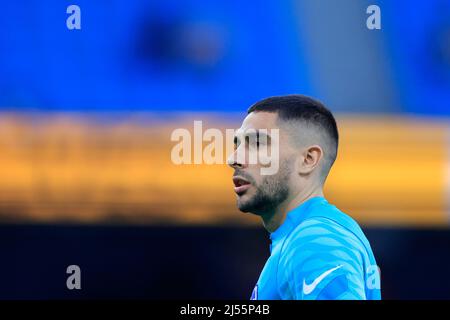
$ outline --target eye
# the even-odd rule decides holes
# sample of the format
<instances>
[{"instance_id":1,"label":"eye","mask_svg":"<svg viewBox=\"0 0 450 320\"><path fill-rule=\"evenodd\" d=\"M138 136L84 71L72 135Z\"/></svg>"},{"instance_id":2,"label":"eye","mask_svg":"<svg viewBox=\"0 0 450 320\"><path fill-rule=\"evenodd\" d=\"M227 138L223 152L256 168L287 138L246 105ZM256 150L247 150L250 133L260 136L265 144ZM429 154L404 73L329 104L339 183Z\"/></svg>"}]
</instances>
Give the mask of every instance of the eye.
<instances>
[{"instance_id":1,"label":"eye","mask_svg":"<svg viewBox=\"0 0 450 320\"><path fill-rule=\"evenodd\" d=\"M240 143L240 142L236 136L234 139L234 149L235 151L238 147Z\"/></svg>"},{"instance_id":2,"label":"eye","mask_svg":"<svg viewBox=\"0 0 450 320\"><path fill-rule=\"evenodd\" d=\"M250 140L249 136L245 136L245 144L246 146L250 146Z\"/></svg>"}]
</instances>

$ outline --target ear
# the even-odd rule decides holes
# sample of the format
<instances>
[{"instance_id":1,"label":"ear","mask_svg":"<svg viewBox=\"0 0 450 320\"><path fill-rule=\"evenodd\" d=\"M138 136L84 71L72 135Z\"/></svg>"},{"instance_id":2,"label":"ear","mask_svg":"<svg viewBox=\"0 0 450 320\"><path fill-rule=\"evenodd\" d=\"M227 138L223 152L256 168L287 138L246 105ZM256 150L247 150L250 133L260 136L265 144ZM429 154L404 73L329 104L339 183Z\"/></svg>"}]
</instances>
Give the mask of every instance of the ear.
<instances>
[{"instance_id":1,"label":"ear","mask_svg":"<svg viewBox=\"0 0 450 320\"><path fill-rule=\"evenodd\" d=\"M323 156L323 152L322 148L318 145L314 145L306 147L300 155L298 160L298 167L297 169L299 174L304 175L310 174L310 173L314 171L317 166L318 166L319 162Z\"/></svg>"}]
</instances>

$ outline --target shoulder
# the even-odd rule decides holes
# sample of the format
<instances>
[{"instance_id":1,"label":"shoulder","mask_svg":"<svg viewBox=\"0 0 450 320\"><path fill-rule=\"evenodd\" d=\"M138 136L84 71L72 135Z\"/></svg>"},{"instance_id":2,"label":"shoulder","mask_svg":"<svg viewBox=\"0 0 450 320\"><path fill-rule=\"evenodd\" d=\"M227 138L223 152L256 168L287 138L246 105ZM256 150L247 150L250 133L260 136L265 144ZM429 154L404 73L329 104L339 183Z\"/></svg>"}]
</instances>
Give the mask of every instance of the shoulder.
<instances>
[{"instance_id":1,"label":"shoulder","mask_svg":"<svg viewBox=\"0 0 450 320\"><path fill-rule=\"evenodd\" d=\"M285 246L315 244L334 247L341 245L347 248L353 248L359 250L364 250L364 245L360 235L360 228L353 219L354 224L350 225L346 225L337 220L322 216L316 216L305 220L296 227L287 238Z\"/></svg>"},{"instance_id":2,"label":"shoulder","mask_svg":"<svg viewBox=\"0 0 450 320\"><path fill-rule=\"evenodd\" d=\"M286 239L282 249L280 263L289 264L295 263L297 268L308 269L320 265L333 265L337 263L344 263L349 265L353 271L358 273L363 272L364 256L365 250L363 242L358 236L356 232L347 228L336 221L325 217L312 217L304 221L296 227Z\"/></svg>"},{"instance_id":3,"label":"shoulder","mask_svg":"<svg viewBox=\"0 0 450 320\"><path fill-rule=\"evenodd\" d=\"M344 298L345 294L350 294L353 299L364 298L364 246L355 233L335 221L321 217L315 217L306 220L296 227L286 240L283 246L280 258L280 270L291 285L291 290L297 298L320 299L331 299Z\"/></svg>"},{"instance_id":4,"label":"shoulder","mask_svg":"<svg viewBox=\"0 0 450 320\"><path fill-rule=\"evenodd\" d=\"M297 225L286 240L286 244L289 248L293 243L296 245L303 243L307 243L327 245L332 245L338 242L348 248L351 248L365 252L369 244L362 230L356 221L351 217L326 201L318 203L311 208L302 222Z\"/></svg>"}]
</instances>

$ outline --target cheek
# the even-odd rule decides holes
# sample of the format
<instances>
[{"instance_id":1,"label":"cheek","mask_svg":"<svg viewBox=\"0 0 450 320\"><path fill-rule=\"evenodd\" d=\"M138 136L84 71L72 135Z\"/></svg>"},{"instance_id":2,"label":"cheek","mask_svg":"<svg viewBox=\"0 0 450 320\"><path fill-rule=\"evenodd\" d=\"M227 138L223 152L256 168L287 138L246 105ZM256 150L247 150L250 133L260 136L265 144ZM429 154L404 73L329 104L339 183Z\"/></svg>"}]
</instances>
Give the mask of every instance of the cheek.
<instances>
[{"instance_id":1,"label":"cheek","mask_svg":"<svg viewBox=\"0 0 450 320\"><path fill-rule=\"evenodd\" d=\"M275 175L267 175L269 176L264 176L261 180L259 185L262 190L267 190L273 188L278 182L278 177Z\"/></svg>"},{"instance_id":2,"label":"cheek","mask_svg":"<svg viewBox=\"0 0 450 320\"><path fill-rule=\"evenodd\" d=\"M248 150L248 154L246 159L246 163L248 163L250 167L251 166L257 167L257 168L261 166L261 158L262 158L258 151L253 148L252 148Z\"/></svg>"},{"instance_id":3,"label":"cheek","mask_svg":"<svg viewBox=\"0 0 450 320\"><path fill-rule=\"evenodd\" d=\"M268 167L272 165L276 161L280 162L278 160L273 158L273 157L265 155L260 155L258 159L258 166L261 167Z\"/></svg>"},{"instance_id":4,"label":"cheek","mask_svg":"<svg viewBox=\"0 0 450 320\"><path fill-rule=\"evenodd\" d=\"M291 175L294 171L293 172L295 165L295 159L291 158L289 159L285 159L281 161L277 174L265 176L265 184L272 186L275 186L283 184L284 185L289 185L289 184L291 180Z\"/></svg>"}]
</instances>

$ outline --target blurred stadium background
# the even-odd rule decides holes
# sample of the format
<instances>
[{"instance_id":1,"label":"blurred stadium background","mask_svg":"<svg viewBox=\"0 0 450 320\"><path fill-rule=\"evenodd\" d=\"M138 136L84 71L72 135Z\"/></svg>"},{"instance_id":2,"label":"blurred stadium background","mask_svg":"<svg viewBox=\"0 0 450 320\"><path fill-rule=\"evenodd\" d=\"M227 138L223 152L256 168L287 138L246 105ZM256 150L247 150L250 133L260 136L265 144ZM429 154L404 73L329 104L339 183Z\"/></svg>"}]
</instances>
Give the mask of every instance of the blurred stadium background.
<instances>
[{"instance_id":1,"label":"blurred stadium background","mask_svg":"<svg viewBox=\"0 0 450 320\"><path fill-rule=\"evenodd\" d=\"M170 135L174 128L192 129L194 120L201 120L210 128L238 128L248 106L260 99L275 94L304 93L321 99L337 116L341 137L339 156L325 189L327 198L362 224L381 267L383 297L389 299L450 298L450 228L450 3L446 0L412 1L321 0L247 1L148 1L76 0L81 9L81 30L66 29L68 1L2 1L0 38L0 298L173 298L248 299L269 252L269 238L257 217L237 212L230 171L225 165L174 165L170 159L172 146ZM77 263L82 269L82 291L66 290L66 266ZM366 8L373 3L381 7L382 30L366 29ZM439 281L429 281L429 273L439 274Z\"/></svg>"}]
</instances>

